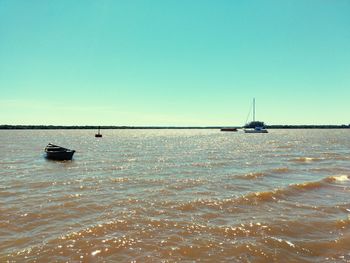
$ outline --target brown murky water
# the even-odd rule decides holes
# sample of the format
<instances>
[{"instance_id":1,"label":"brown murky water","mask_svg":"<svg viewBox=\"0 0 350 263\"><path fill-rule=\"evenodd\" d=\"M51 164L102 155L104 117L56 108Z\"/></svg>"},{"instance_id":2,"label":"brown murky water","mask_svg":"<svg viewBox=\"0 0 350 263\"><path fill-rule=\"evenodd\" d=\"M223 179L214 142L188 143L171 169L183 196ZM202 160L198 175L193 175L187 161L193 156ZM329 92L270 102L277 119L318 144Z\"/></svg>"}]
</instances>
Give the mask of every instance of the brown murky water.
<instances>
[{"instance_id":1,"label":"brown murky water","mask_svg":"<svg viewBox=\"0 0 350 263\"><path fill-rule=\"evenodd\" d=\"M24 131L0 131L0 262L214 262L350 262L350 130L270 130L269 134L224 133L213 130L104 130L102 139L93 138L95 131L85 130L62 130ZM60 162L45 160L43 149L49 141L76 150L73 161Z\"/></svg>"}]
</instances>

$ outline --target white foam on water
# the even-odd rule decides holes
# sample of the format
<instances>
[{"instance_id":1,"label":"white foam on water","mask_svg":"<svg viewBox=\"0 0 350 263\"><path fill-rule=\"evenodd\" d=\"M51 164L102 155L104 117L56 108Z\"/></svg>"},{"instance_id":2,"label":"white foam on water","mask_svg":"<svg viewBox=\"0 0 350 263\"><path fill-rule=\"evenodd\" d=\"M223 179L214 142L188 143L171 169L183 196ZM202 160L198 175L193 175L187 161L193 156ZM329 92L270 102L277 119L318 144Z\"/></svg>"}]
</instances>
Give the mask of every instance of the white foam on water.
<instances>
[{"instance_id":1,"label":"white foam on water","mask_svg":"<svg viewBox=\"0 0 350 263\"><path fill-rule=\"evenodd\" d=\"M286 243L291 247L296 247L294 246L296 245L291 242L290 241L275 237L269 237L272 239L277 241L281 243L285 242Z\"/></svg>"},{"instance_id":2,"label":"white foam on water","mask_svg":"<svg viewBox=\"0 0 350 263\"><path fill-rule=\"evenodd\" d=\"M98 250L94 251L90 254L93 256L97 255L97 254L101 253L101 250Z\"/></svg>"},{"instance_id":3,"label":"white foam on water","mask_svg":"<svg viewBox=\"0 0 350 263\"><path fill-rule=\"evenodd\" d=\"M336 175L338 176L334 176L330 177L332 178L336 181L341 182L348 181L350 180L348 175Z\"/></svg>"}]
</instances>

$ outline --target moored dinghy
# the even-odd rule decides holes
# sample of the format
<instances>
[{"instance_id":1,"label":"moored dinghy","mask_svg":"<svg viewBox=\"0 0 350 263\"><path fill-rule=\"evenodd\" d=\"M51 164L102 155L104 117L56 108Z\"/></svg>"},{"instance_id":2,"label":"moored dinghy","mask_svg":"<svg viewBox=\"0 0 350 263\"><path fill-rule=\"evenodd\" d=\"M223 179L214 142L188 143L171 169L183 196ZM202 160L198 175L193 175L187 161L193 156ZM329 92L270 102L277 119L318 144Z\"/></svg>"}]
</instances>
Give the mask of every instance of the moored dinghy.
<instances>
[{"instance_id":1,"label":"moored dinghy","mask_svg":"<svg viewBox=\"0 0 350 263\"><path fill-rule=\"evenodd\" d=\"M225 128L221 128L220 131L229 132L236 132L239 130L237 128L231 127L227 127Z\"/></svg>"},{"instance_id":2,"label":"moored dinghy","mask_svg":"<svg viewBox=\"0 0 350 263\"><path fill-rule=\"evenodd\" d=\"M58 160L71 160L75 151L76 150L72 150L59 146L50 143L45 147L46 157L47 159Z\"/></svg>"}]
</instances>

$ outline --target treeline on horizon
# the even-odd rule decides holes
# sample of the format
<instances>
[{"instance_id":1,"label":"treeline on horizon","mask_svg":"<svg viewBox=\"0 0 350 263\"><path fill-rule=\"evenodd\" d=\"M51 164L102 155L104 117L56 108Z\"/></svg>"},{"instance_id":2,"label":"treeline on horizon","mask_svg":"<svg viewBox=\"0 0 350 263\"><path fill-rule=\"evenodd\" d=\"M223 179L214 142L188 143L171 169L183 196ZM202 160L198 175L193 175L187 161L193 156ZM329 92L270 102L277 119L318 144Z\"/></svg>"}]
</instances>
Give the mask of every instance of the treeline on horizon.
<instances>
[{"instance_id":1,"label":"treeline on horizon","mask_svg":"<svg viewBox=\"0 0 350 263\"><path fill-rule=\"evenodd\" d=\"M203 127L199 126L185 126L187 127L181 126L100 126L88 125L84 126L56 125L0 125L1 130L21 130L28 129L42 130L63 129L99 129L97 128L104 129L217 129L226 128L229 126L207 126ZM350 124L348 125L342 124L344 125L264 125L268 129L346 129L350 128ZM240 129L245 127L237 126L233 126L229 128L236 128Z\"/></svg>"}]
</instances>

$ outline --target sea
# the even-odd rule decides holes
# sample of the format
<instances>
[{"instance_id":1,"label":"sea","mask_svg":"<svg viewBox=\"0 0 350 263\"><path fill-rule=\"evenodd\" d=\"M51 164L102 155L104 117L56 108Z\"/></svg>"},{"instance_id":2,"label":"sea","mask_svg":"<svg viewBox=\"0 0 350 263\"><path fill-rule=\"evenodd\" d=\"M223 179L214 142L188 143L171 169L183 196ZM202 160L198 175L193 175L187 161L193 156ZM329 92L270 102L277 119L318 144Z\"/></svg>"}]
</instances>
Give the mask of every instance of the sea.
<instances>
[{"instance_id":1,"label":"sea","mask_svg":"<svg viewBox=\"0 0 350 263\"><path fill-rule=\"evenodd\" d=\"M242 132L223 132L213 129L180 129L114 130L102 130L103 138L94 138L95 130L0 130L0 262L267 262L350 262L350 129L269 130L269 134L246 134ZM45 159L44 148L49 142L76 150L72 161L53 161Z\"/></svg>"}]
</instances>

